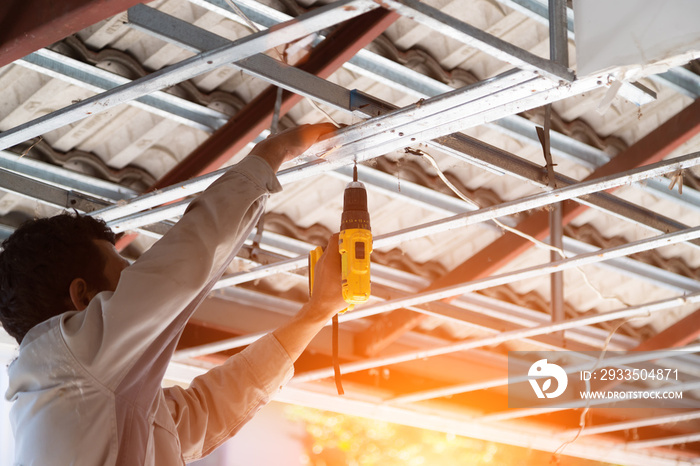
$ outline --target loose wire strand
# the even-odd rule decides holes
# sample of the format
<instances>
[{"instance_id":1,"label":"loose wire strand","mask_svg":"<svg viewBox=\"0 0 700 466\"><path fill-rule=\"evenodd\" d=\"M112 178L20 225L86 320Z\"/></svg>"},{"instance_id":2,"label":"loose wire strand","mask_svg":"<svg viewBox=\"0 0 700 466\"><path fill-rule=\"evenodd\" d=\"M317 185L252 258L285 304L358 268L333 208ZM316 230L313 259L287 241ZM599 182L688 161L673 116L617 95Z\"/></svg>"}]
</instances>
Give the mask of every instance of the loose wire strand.
<instances>
[{"instance_id":1,"label":"loose wire strand","mask_svg":"<svg viewBox=\"0 0 700 466\"><path fill-rule=\"evenodd\" d=\"M476 208L480 210L481 206L477 202L469 198L465 195L450 182L438 166L434 158L426 152L420 149L412 148L407 152L423 156L431 165L435 169L438 176L459 198ZM509 226L495 218L491 220L504 230L508 231L542 248L558 253L562 259L569 258L564 250L544 242L515 228ZM616 295L608 296L603 295L601 291L591 283L589 278L586 274L580 267L576 267L582 276L586 284L597 296L600 300L616 300L626 306L632 306L620 297Z\"/></svg>"},{"instance_id":2,"label":"loose wire strand","mask_svg":"<svg viewBox=\"0 0 700 466\"><path fill-rule=\"evenodd\" d=\"M575 442L583 432L586 426L586 416L590 409L593 398L589 395L579 419L579 428L573 438L562 443L552 454L552 462L556 462L557 466L559 463L559 457L567 446ZM600 367L612 338L621 327L633 320L643 318L648 318L651 314L647 310L647 315L629 317L623 320L609 332L600 354L590 372L594 372ZM584 380L587 395L591 393L590 381L588 380Z\"/></svg>"},{"instance_id":3,"label":"loose wire strand","mask_svg":"<svg viewBox=\"0 0 700 466\"><path fill-rule=\"evenodd\" d=\"M325 115L332 124L333 124L338 128L342 127L341 126L330 114L319 106L316 102L309 98L307 98L307 101L317 110Z\"/></svg>"},{"instance_id":4,"label":"loose wire strand","mask_svg":"<svg viewBox=\"0 0 700 466\"><path fill-rule=\"evenodd\" d=\"M241 17L252 30L256 32L260 32L260 30L255 23L252 22L235 3L231 0L225 0L227 4L237 15Z\"/></svg>"}]
</instances>

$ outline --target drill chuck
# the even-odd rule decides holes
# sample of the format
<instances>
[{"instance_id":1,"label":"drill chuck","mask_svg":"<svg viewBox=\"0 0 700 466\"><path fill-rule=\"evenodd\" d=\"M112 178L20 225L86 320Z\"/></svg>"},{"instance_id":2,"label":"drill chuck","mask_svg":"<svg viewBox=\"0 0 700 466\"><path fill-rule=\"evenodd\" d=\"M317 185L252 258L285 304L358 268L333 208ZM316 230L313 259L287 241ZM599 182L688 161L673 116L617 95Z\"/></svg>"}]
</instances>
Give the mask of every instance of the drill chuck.
<instances>
[{"instance_id":1,"label":"drill chuck","mask_svg":"<svg viewBox=\"0 0 700 466\"><path fill-rule=\"evenodd\" d=\"M358 229L363 229L371 231L369 214L367 206L367 195L364 185L360 182L355 181L348 184L344 193L344 206L341 218L341 230Z\"/></svg>"}]
</instances>

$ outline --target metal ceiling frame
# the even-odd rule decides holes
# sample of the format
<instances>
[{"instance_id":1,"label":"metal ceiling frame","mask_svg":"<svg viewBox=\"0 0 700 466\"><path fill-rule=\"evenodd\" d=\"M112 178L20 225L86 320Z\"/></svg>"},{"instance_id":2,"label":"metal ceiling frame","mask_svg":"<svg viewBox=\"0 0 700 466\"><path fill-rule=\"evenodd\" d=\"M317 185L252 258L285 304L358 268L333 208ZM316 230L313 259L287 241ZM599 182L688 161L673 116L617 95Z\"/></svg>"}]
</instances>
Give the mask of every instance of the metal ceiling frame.
<instances>
[{"instance_id":1,"label":"metal ceiling frame","mask_svg":"<svg viewBox=\"0 0 700 466\"><path fill-rule=\"evenodd\" d=\"M212 352L216 350L226 349L226 345L222 343L217 344L215 348L213 347L200 349L200 351L198 352L194 352L190 351L188 356L191 356L195 354L204 354L208 352ZM4 183L2 184L6 186Z\"/></svg>"},{"instance_id":2,"label":"metal ceiling frame","mask_svg":"<svg viewBox=\"0 0 700 466\"><path fill-rule=\"evenodd\" d=\"M127 102L191 78L229 63L234 62L277 46L298 40L316 31L343 22L380 6L370 0L338 0L333 4L322 7L286 23L277 28L249 35L237 41L233 44L200 54L126 84L117 87L12 129L0 133L0 149L6 149L32 138Z\"/></svg>"},{"instance_id":3,"label":"metal ceiling frame","mask_svg":"<svg viewBox=\"0 0 700 466\"><path fill-rule=\"evenodd\" d=\"M80 76L84 76L87 72L89 80L86 84L90 84L92 80L89 77L95 74L102 75L100 74L107 73L92 66L90 70L84 66L81 66L74 61L67 57L58 58L54 52L47 51L38 53L42 56L31 60L36 63L40 57L45 59L46 55L52 56L53 65L50 69L59 69L65 66L71 69L76 69L76 71L65 76L65 79L75 81ZM674 194L654 180L650 180L648 184L652 185L652 192L656 195L671 195L674 199L684 201L690 196L694 198L697 196L695 192L692 188L686 188L686 192L683 197ZM317 91L315 95L309 95L327 104L333 104L333 98L337 99L334 94L334 91L331 87L325 98L319 97ZM603 161L608 160L608 156L595 148L588 147L584 153L594 153L597 151L599 155L599 160ZM273 76L269 72L265 75L258 73L258 75L275 83L281 83L280 79ZM295 92L304 94L304 89L297 85L287 85L287 88ZM168 16L161 13L156 19L161 22L166 20ZM300 78L309 81L313 76L307 74ZM113 75L113 82L120 80L124 83L123 78ZM187 31L190 36L194 36L196 27L192 27L192 30ZM204 113L213 111L204 107L200 107ZM579 157L577 162L586 164L586 160ZM569 140L564 143L569 146L574 145L573 141ZM689 203L689 207L698 208L696 203ZM223 114L218 114L216 119L223 118ZM314 85L318 85L320 80L314 81ZM177 114L173 118L180 118L181 115ZM191 124L198 124L194 121L191 121ZM194 108L199 106L191 104ZM270 62L266 65L269 69ZM570 158L573 154L567 154ZM499 122L506 120L502 118ZM207 33L201 30L198 32ZM150 207L157 204L153 204L148 206ZM269 58L268 62L273 61ZM507 119L513 118L509 116ZM566 138L564 135L560 137ZM184 189L184 186L179 187ZM138 18L139 15L134 16ZM219 113L215 111L214 114ZM335 104L339 106L341 104ZM198 190L192 191L197 192Z\"/></svg>"},{"instance_id":4,"label":"metal ceiling frame","mask_svg":"<svg viewBox=\"0 0 700 466\"><path fill-rule=\"evenodd\" d=\"M279 177L285 182L296 181L343 165L355 159L364 160L397 148L438 138L452 152L466 142L447 135L474 125L497 120L503 116L540 105L545 100L556 100L604 85L605 80L598 76L579 79L562 86L558 79L574 80L573 74L546 60L530 57L528 52L513 48L494 37L485 36L436 10L413 0L388 0L381 4L432 26L448 24L453 36L527 69L537 69L537 75L512 72L486 82L438 96L420 104L375 117L371 121L339 131L336 136L311 149L309 153L329 153L326 164L315 162L285 170ZM146 77L110 90L60 111L0 134L0 148L5 148L112 106L150 95L163 87L241 58L263 51L262 40L266 41L264 48L270 48L270 41L282 44L306 34L290 23L285 27L252 35L228 45L201 54ZM449 225L473 223L520 211L527 206L544 205L565 198L572 198L605 189L614 185L695 165L698 154L692 155L587 183L564 179L562 188L479 211L460 214L441 221L376 238L378 245L430 231L443 231ZM628 254L633 251L700 237L699 228L687 229L682 225L673 225L678 231L616 248L581 254L576 257L473 283L388 301L344 316L347 321L382 309L423 303L513 278L543 273ZM410 357L419 358L477 347L518 338L525 338L635 315L642 315L686 303L700 301L699 292L688 295L602 314L507 332L480 340L411 353ZM344 21L380 5L366 0L342 0L299 17L294 24L303 23L313 29ZM693 435L626 443L633 448L647 448L694 440ZM177 216L187 201L172 208L157 210L141 226ZM137 215L158 196L158 204L167 202L162 194L142 197L128 206L141 205L129 215ZM657 453L643 454L627 450L618 457L658 461L660 465L666 460ZM180 185L200 191L214 179L214 175ZM111 221L123 225L128 218L110 208L99 213L113 216ZM367 362L376 366L399 362L399 355L392 358L376 358ZM80 195L87 204L80 206L87 210L106 200ZM530 166L529 180L543 183L542 171ZM48 66L31 60L51 54L41 52L25 60L24 66ZM298 376L296 383L317 378L322 370ZM147 105L152 109L169 98L157 94ZM288 390L297 401L309 393L293 387ZM583 457L591 454L587 443L585 448L578 446L569 447ZM469 162L499 167L481 158L468 156ZM421 418L419 410L398 411L397 417L412 415ZM60 189L52 190L41 197L57 198L63 195ZM543 440L528 438L529 445L537 444L540 449ZM344 366L344 371L361 370L350 364ZM182 112L182 108L166 110L171 115ZM23 180L17 173L11 173L10 180ZM356 406L360 401L351 400L343 404ZM467 151L457 149L462 159ZM516 440L513 435L513 444L522 444L522 440ZM113 82L93 86L113 86ZM31 180L31 188L40 186Z\"/></svg>"},{"instance_id":5,"label":"metal ceiling frame","mask_svg":"<svg viewBox=\"0 0 700 466\"><path fill-rule=\"evenodd\" d=\"M693 136L700 133L700 99L699 99L613 159L592 172L584 181L599 179L606 175L661 160ZM443 286L450 283L475 280L484 277L505 266L526 251L535 246L533 242L509 232L505 232L503 236L494 241L434 283L431 288ZM374 347L385 345L395 337L397 332L409 329L420 322L422 317L408 314L404 311L400 311L386 318L393 320L389 323L380 322L366 334L367 341ZM517 227L519 231L539 240L544 240L550 234L552 221L551 214L556 211L534 213L523 220ZM588 206L580 203L564 202L559 214L554 232L561 234L562 225L570 223L576 217L587 210ZM554 261L559 258L559 253L552 252ZM391 334L384 331L387 327L392 329Z\"/></svg>"},{"instance_id":6,"label":"metal ceiling frame","mask_svg":"<svg viewBox=\"0 0 700 466\"><path fill-rule=\"evenodd\" d=\"M277 87L272 85L258 95L201 145L161 178L152 188L156 189L170 185L219 168L270 126L276 107ZM314 48L299 66L306 78L311 78L309 84L323 82L345 62L382 33L397 19L397 14L378 8L352 19L341 26ZM276 61L262 54L256 54L245 60L239 60L236 66L253 75L270 74L266 70L272 66L279 76L287 80L291 78L296 68ZM164 15L156 15L156 11L144 7L131 9L129 15L134 24L138 24L139 17L142 25L148 12L152 14L151 25L167 30L168 26L173 28L173 33L189 35L186 23L170 19L174 24L161 23ZM278 118L285 114L303 98L298 94L283 93L279 107ZM208 36L204 36L207 42L196 47L201 52L227 46L230 42L221 38L217 41Z\"/></svg>"},{"instance_id":7,"label":"metal ceiling frame","mask_svg":"<svg viewBox=\"0 0 700 466\"><path fill-rule=\"evenodd\" d=\"M586 362L562 366L565 373L572 374L587 370L591 370L597 367L624 367L629 364L676 357L680 355L700 352L700 344L686 346L677 350L664 350L649 352L633 352L620 356L607 357L599 361L595 358ZM509 377L489 380L466 384L462 384L398 396L388 401L395 403L408 403L438 398L452 395L528 381L529 377L525 374L519 376L511 373ZM664 388L676 391L679 384L673 383ZM615 403L608 399L600 399L598 404ZM661 365L667 367L665 363Z\"/></svg>"}]
</instances>

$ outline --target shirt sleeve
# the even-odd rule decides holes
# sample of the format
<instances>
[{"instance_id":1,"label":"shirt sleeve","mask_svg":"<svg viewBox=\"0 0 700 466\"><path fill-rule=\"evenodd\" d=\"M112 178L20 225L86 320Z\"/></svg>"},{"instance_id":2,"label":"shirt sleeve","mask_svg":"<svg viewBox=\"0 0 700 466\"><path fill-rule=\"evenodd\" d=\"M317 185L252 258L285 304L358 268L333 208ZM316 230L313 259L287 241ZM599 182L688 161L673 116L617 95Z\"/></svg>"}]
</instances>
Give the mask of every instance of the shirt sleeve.
<instances>
[{"instance_id":1,"label":"shirt sleeve","mask_svg":"<svg viewBox=\"0 0 700 466\"><path fill-rule=\"evenodd\" d=\"M95 297L84 312L77 313L62 323L62 332L67 345L84 368L111 391L128 378L134 381L147 380L155 387L140 387L133 390L157 390L178 338L188 319L236 254L261 215L269 192L282 190L273 171L264 160L256 156L248 156L221 177L192 202L184 215L165 236L122 273L115 293L104 292Z\"/></svg>"},{"instance_id":2,"label":"shirt sleeve","mask_svg":"<svg viewBox=\"0 0 700 466\"><path fill-rule=\"evenodd\" d=\"M207 455L231 437L265 405L293 376L293 363L285 350L272 334L268 334L228 360L223 364L194 379L189 388L174 387L163 389L168 408L175 423L185 461L189 462Z\"/></svg>"}]
</instances>

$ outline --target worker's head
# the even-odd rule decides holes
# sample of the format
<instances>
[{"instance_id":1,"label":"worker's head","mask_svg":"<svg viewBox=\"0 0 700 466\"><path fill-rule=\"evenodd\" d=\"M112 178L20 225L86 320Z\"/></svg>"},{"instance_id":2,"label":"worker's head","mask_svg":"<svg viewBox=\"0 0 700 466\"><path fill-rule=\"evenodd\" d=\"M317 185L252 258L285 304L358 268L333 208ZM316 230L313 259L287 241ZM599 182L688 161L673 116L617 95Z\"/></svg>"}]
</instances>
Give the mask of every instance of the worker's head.
<instances>
[{"instance_id":1,"label":"worker's head","mask_svg":"<svg viewBox=\"0 0 700 466\"><path fill-rule=\"evenodd\" d=\"M88 216L64 214L53 217L33 220L24 224L3 242L3 250L0 254L0 320L5 330L20 343L28 331L37 324L72 309L82 310L93 296L102 291L114 290L121 270L127 265L114 249L115 235L105 223Z\"/></svg>"}]
</instances>

